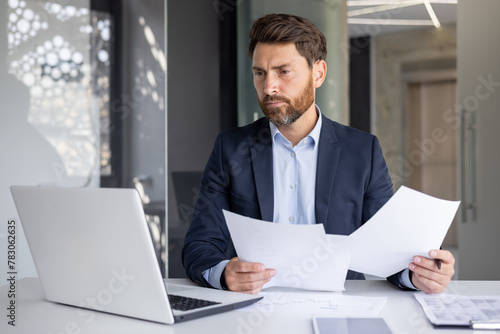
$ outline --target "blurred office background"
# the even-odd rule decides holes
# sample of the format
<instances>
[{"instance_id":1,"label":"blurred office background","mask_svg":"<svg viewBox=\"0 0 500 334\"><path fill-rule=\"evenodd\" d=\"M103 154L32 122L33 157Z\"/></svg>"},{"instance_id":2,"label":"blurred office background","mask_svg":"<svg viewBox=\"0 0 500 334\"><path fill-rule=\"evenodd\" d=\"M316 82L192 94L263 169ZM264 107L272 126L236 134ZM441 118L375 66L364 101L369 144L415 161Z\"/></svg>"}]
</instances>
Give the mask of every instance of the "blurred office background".
<instances>
[{"instance_id":1,"label":"blurred office background","mask_svg":"<svg viewBox=\"0 0 500 334\"><path fill-rule=\"evenodd\" d=\"M246 124L262 116L255 98L246 48L250 26L256 18L273 11L306 16L323 31L328 41L328 78L318 92L317 103L325 115L339 122L373 133L379 137L395 189L403 185L446 199L463 201L443 246L453 251L458 260L456 279L500 279L496 237L500 233L499 210L496 201L500 188L500 179L497 175L500 153L493 145L500 139L496 127L500 120L500 42L498 38L500 3L494 0L382 1L308 0L280 1L248 0L180 1L140 0L68 0L64 1L8 0L0 4L0 197L0 248L6 248L8 218L19 220L9 190L11 184L48 185L67 187L135 187L141 194L160 268L166 277L185 277L180 258L182 245L198 190L200 177L217 134L225 129ZM18 230L18 265L20 277L37 276L23 233ZM1 256L0 268L6 268L6 258Z\"/></svg>"}]
</instances>

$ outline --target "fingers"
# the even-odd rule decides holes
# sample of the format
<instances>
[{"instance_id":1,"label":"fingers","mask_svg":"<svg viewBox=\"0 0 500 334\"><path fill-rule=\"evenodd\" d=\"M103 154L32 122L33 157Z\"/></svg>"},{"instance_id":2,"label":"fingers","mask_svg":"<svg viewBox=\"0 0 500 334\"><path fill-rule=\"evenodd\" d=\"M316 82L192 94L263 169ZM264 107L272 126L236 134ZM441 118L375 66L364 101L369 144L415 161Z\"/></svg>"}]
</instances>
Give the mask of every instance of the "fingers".
<instances>
[{"instance_id":1,"label":"fingers","mask_svg":"<svg viewBox=\"0 0 500 334\"><path fill-rule=\"evenodd\" d=\"M277 272L273 269L266 269L264 264L241 261L237 258L233 258L228 262L224 273L228 290L256 294L261 291L265 283L267 283Z\"/></svg>"},{"instance_id":2,"label":"fingers","mask_svg":"<svg viewBox=\"0 0 500 334\"><path fill-rule=\"evenodd\" d=\"M416 288L429 294L436 294L444 292L446 289L447 284L442 284L435 281L424 276L414 273L413 276L412 281Z\"/></svg>"},{"instance_id":3,"label":"fingers","mask_svg":"<svg viewBox=\"0 0 500 334\"><path fill-rule=\"evenodd\" d=\"M454 266L455 260L453 256L449 251L443 250L433 250L428 253L432 258L428 258L420 256L415 256L412 262L409 267L412 271L416 267L422 268L420 274L424 274L424 272L434 272L451 277L454 273ZM441 260L441 269L439 269L436 260Z\"/></svg>"},{"instance_id":4,"label":"fingers","mask_svg":"<svg viewBox=\"0 0 500 334\"><path fill-rule=\"evenodd\" d=\"M451 278L455 272L454 267L455 260L453 256L449 251L443 250L433 250L429 252L431 259L420 256L415 256L412 263L409 264L409 269L413 271L412 283L421 290L428 293L440 293L444 291L451 280ZM441 260L441 269L438 268L436 260Z\"/></svg>"},{"instance_id":5,"label":"fingers","mask_svg":"<svg viewBox=\"0 0 500 334\"><path fill-rule=\"evenodd\" d=\"M438 259L444 262L454 265L455 261L454 257L453 257L452 253L446 250L431 250L429 253L430 256L434 259Z\"/></svg>"}]
</instances>

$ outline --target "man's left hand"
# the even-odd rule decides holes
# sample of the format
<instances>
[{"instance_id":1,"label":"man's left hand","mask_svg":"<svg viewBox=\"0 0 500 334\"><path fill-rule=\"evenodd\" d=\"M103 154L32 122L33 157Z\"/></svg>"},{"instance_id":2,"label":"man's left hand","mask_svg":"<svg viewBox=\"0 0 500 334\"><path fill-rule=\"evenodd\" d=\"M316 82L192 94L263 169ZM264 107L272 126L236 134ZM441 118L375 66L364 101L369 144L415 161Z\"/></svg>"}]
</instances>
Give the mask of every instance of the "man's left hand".
<instances>
[{"instance_id":1,"label":"man's left hand","mask_svg":"<svg viewBox=\"0 0 500 334\"><path fill-rule=\"evenodd\" d=\"M415 256L412 263L409 264L409 269L413 272L412 279L412 283L420 290L430 294L435 294L444 292L452 277L455 272L454 267L455 260L452 253L446 250L431 250L429 253L431 259L420 256ZM439 270L435 260L441 260L441 268Z\"/></svg>"}]
</instances>

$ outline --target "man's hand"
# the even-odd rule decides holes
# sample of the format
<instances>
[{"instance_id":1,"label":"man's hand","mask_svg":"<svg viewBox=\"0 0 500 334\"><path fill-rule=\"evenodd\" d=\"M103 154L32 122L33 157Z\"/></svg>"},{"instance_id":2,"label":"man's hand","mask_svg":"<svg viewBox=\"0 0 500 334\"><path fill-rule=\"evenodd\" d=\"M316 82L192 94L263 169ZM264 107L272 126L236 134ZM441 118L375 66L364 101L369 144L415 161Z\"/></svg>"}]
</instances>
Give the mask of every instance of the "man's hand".
<instances>
[{"instance_id":1,"label":"man's hand","mask_svg":"<svg viewBox=\"0 0 500 334\"><path fill-rule=\"evenodd\" d=\"M262 290L264 284L268 282L276 274L276 270L272 269L266 269L264 264L239 261L238 257L233 257L226 265L224 272L226 282L228 289L232 291L243 292L252 294L256 294Z\"/></svg>"},{"instance_id":2,"label":"man's hand","mask_svg":"<svg viewBox=\"0 0 500 334\"><path fill-rule=\"evenodd\" d=\"M443 250L432 250L428 253L432 259L420 256L415 256L412 263L409 264L409 269L413 272L412 281L415 287L427 293L434 294L443 292L446 288L455 272L454 267L455 260L453 256L449 251ZM436 260L441 260L441 269L437 268Z\"/></svg>"}]
</instances>

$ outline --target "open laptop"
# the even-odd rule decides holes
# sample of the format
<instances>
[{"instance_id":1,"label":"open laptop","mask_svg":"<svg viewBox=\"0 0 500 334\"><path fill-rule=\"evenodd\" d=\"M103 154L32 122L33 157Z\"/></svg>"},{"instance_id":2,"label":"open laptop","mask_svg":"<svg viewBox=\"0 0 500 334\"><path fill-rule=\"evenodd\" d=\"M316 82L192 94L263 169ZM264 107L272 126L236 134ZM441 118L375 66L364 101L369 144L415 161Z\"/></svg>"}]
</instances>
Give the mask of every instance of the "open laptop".
<instances>
[{"instance_id":1,"label":"open laptop","mask_svg":"<svg viewBox=\"0 0 500 334\"><path fill-rule=\"evenodd\" d=\"M139 195L135 189L85 188L68 188L12 186L11 190L25 235L47 300L59 303L115 314L169 324L227 311L254 303L262 298L258 296L186 285L165 284L161 275ZM189 307L197 307L189 311L184 305L187 297Z\"/></svg>"}]
</instances>

